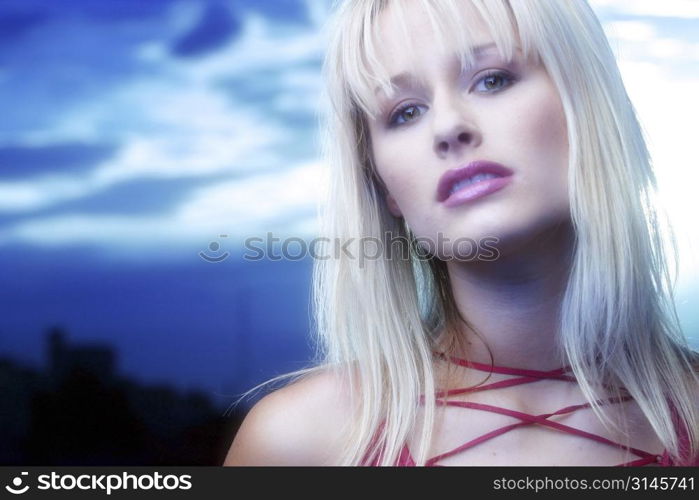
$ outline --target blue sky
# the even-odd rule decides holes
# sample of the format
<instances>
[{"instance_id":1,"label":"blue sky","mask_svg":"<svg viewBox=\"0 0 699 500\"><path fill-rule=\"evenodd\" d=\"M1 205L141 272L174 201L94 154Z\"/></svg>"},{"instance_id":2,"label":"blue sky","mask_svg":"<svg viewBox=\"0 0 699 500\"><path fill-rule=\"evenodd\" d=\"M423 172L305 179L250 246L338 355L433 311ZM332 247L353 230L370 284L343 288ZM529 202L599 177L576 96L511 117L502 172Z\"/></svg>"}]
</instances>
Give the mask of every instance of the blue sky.
<instances>
[{"instance_id":1,"label":"blue sky","mask_svg":"<svg viewBox=\"0 0 699 500\"><path fill-rule=\"evenodd\" d=\"M0 257L3 264L2 317L0 321L0 352L38 366L43 362L43 330L54 323L67 327L73 341L102 341L117 347L122 371L149 381L204 388L219 395L237 393L274 374L299 367L310 355L307 297L310 274L309 262L244 263L232 258L216 265L197 256L214 241L234 254L242 236L307 233L314 214L319 166L315 141L315 110L322 50L319 28L325 7L322 2L284 1L71 1L53 2L20 0L0 3L0 184Z\"/></svg>"},{"instance_id":2,"label":"blue sky","mask_svg":"<svg viewBox=\"0 0 699 500\"><path fill-rule=\"evenodd\" d=\"M0 253L4 285L0 350L30 362L41 362L43 326L61 321L77 340L101 340L118 346L124 370L151 380L173 380L184 386L201 386L213 391L236 388L302 362L311 353L306 338L309 263L242 263L235 257L245 236L314 236L315 214L324 168L318 156L316 121L323 46L322 26L330 2L323 0L147 0L61 0L4 0L0 5L0 213ZM699 176L694 134L699 109L699 2L692 0L592 0L617 54L627 88L647 133L661 188L661 197L678 232L682 261L677 303L688 334L699 331L696 306L699 295L699 231L693 219L699 208L695 191ZM204 262L197 254L214 242L235 255L219 264ZM241 289L250 294L247 317L240 312ZM253 368L242 368L226 359L258 359ZM188 361L195 352L200 362Z\"/></svg>"},{"instance_id":3,"label":"blue sky","mask_svg":"<svg viewBox=\"0 0 699 500\"><path fill-rule=\"evenodd\" d=\"M313 211L314 179L319 169L314 140L315 110L322 45L317 27L321 2L224 2L220 1L160 2L108 2L72 1L45 7L46 2L17 2L3 5L7 25L19 25L7 35L0 61L0 105L9 112L0 126L0 157L3 161L0 177L0 244L24 243L44 247L91 243L110 253L162 252L162 242L179 249L200 247L219 233L243 236L259 228L288 227L291 214L300 226ZM286 188L290 184L309 186L304 192ZM102 198L109 209L99 209Z\"/></svg>"}]
</instances>

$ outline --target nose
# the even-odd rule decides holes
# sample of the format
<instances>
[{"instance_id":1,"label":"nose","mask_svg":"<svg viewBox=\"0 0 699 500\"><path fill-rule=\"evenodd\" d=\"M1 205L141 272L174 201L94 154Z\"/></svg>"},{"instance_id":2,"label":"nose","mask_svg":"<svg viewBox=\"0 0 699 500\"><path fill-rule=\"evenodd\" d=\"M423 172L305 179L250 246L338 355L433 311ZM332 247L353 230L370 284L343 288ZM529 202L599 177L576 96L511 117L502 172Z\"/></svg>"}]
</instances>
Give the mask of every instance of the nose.
<instances>
[{"instance_id":1,"label":"nose","mask_svg":"<svg viewBox=\"0 0 699 500\"><path fill-rule=\"evenodd\" d=\"M471 132L464 130L456 129L452 131L442 134L438 137L435 137L435 150L440 157L448 155L450 151L456 151L460 150L462 146L468 145L474 143L473 135Z\"/></svg>"},{"instance_id":2,"label":"nose","mask_svg":"<svg viewBox=\"0 0 699 500\"><path fill-rule=\"evenodd\" d=\"M467 115L462 103L458 102L458 96L452 99L444 100L441 106L435 101L433 111L434 151L441 158L460 154L465 147L476 147L482 140L481 133L474 122L474 118Z\"/></svg>"}]
</instances>

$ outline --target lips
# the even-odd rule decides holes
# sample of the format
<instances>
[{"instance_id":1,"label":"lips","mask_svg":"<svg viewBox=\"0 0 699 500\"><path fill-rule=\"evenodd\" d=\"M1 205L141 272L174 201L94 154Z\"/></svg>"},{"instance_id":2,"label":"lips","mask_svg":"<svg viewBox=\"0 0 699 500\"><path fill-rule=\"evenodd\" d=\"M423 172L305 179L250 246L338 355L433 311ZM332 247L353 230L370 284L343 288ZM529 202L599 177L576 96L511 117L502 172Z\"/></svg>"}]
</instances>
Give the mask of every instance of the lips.
<instances>
[{"instance_id":1,"label":"lips","mask_svg":"<svg viewBox=\"0 0 699 500\"><path fill-rule=\"evenodd\" d=\"M454 168L444 173L440 179L437 190L437 200L444 203L452 194L452 188L459 182L460 186L465 183L461 182L479 175L494 176L498 178L508 177L513 175L513 171L498 163L482 160L478 160L461 167ZM461 187L454 194L458 193Z\"/></svg>"}]
</instances>

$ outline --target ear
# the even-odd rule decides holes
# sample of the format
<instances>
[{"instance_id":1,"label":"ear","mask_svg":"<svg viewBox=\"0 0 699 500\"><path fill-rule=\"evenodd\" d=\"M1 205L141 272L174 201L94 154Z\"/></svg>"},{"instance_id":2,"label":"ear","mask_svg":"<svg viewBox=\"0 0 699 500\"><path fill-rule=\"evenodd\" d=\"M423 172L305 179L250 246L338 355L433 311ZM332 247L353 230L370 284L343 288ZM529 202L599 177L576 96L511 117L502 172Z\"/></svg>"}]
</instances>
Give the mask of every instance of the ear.
<instances>
[{"instance_id":1,"label":"ear","mask_svg":"<svg viewBox=\"0 0 699 500\"><path fill-rule=\"evenodd\" d=\"M386 193L386 199L388 208L392 215L396 217L401 217L402 213L396 201L390 193Z\"/></svg>"}]
</instances>

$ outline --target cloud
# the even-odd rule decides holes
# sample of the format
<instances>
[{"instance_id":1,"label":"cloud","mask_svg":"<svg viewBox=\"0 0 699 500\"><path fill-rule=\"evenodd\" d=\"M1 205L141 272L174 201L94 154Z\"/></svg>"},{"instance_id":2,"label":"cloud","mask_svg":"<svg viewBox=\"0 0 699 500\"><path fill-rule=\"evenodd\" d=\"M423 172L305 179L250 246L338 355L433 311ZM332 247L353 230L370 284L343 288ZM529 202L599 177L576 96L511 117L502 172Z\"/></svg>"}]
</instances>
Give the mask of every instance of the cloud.
<instances>
[{"instance_id":1,"label":"cloud","mask_svg":"<svg viewBox=\"0 0 699 500\"><path fill-rule=\"evenodd\" d=\"M166 45L148 42L135 55L158 70L117 86L62 113L46 128L23 136L23 140L50 151L51 144L62 141L72 141L96 147L106 138L120 145L111 157L97 158L95 169L75 175L70 169L58 169L47 157L43 169L53 169L52 177L16 182L0 182L0 212L19 213L50 208L85 197L92 197L120 183L129 183L142 179L211 178L234 175L240 178L274 170L284 170L311 154L315 123L312 119L319 86L319 71L315 74L309 69L297 69L311 61L317 64L323 46L317 34L308 28L288 29L252 14L244 19L240 37L220 50L205 57L184 60L170 56ZM246 82L250 88L268 86L268 94L259 100L249 99L242 87L231 88L221 84L230 78ZM287 76L295 72L303 73L298 76ZM157 196L158 189L154 186L153 195Z\"/></svg>"},{"instance_id":2,"label":"cloud","mask_svg":"<svg viewBox=\"0 0 699 500\"><path fill-rule=\"evenodd\" d=\"M675 230L679 251L680 271L678 289L695 286L699 276L699 231L692 215L699 212L699 202L693 188L699 181L699 163L694 152L694 119L699 113L699 101L693 97L699 84L699 36L693 27L699 14L699 2L630 2L622 1L595 1L591 2L603 22L604 29L616 53L625 86L635 107L645 134L659 184L658 203L667 213Z\"/></svg>"},{"instance_id":3,"label":"cloud","mask_svg":"<svg viewBox=\"0 0 699 500\"><path fill-rule=\"evenodd\" d=\"M75 213L80 213L94 215L127 215L136 217L141 216L161 215L165 216L171 213L183 200L187 199L191 191L204 185L209 185L221 182L216 179L202 179L180 178L165 179L159 178L140 178L116 184L101 191L65 201L58 206L50 209L50 213L57 215ZM46 216L45 212L36 215Z\"/></svg>"},{"instance_id":4,"label":"cloud","mask_svg":"<svg viewBox=\"0 0 699 500\"><path fill-rule=\"evenodd\" d=\"M679 64L685 61L699 62L699 43L687 41L683 39L660 36L658 28L649 22L633 20L635 21L612 21L604 24L605 31L609 39L614 43L621 44L616 46L617 51L621 51L620 56L627 59L650 60L655 59L666 64Z\"/></svg>"},{"instance_id":5,"label":"cloud","mask_svg":"<svg viewBox=\"0 0 699 500\"><path fill-rule=\"evenodd\" d=\"M694 215L699 212L699 206L695 187L699 182L699 162L694 151L695 137L694 118L699 115L699 102L691 97L696 90L698 78L680 78L667 71L662 64L649 62L622 60L619 65L627 90L636 108L647 139L658 180L660 201L667 209L678 238L683 279L696 280L699 276L699 233Z\"/></svg>"},{"instance_id":6,"label":"cloud","mask_svg":"<svg viewBox=\"0 0 699 500\"><path fill-rule=\"evenodd\" d=\"M644 42L657 37L657 30L651 23L647 22L633 20L635 21L620 21L608 22L604 24L604 28L607 35L620 40L638 42Z\"/></svg>"},{"instance_id":7,"label":"cloud","mask_svg":"<svg viewBox=\"0 0 699 500\"><path fill-rule=\"evenodd\" d=\"M21 181L0 183L0 212L11 213L21 213L50 207L65 200L69 200L81 197L91 192L94 188L87 182L74 178L64 178L50 177L37 182Z\"/></svg>"},{"instance_id":8,"label":"cloud","mask_svg":"<svg viewBox=\"0 0 699 500\"><path fill-rule=\"evenodd\" d=\"M613 13L640 16L667 17L690 18L692 19L699 18L699 3L695 0L665 0L661 1L655 0L590 0L590 4L596 9L608 9Z\"/></svg>"},{"instance_id":9,"label":"cloud","mask_svg":"<svg viewBox=\"0 0 699 500\"><path fill-rule=\"evenodd\" d=\"M282 218L291 211L313 209L320 195L319 190L324 178L321 163L316 161L272 173L250 177L243 180L217 184L211 187L206 187L195 191L179 210L179 217L187 224L196 225L213 218L226 221L231 224L247 224L251 221L268 221Z\"/></svg>"},{"instance_id":10,"label":"cloud","mask_svg":"<svg viewBox=\"0 0 699 500\"><path fill-rule=\"evenodd\" d=\"M166 213L154 215L139 215L76 213L44 216L22 221L10 227L0 228L0 245L27 243L38 246L64 246L89 244L115 251L164 251L168 247L198 246L203 249L211 239L222 233L228 234L230 243L241 246L245 237L260 236L269 230L281 235L309 237L315 234L315 215L320 186L324 183L324 168L319 162L310 162L291 167L283 171L250 177L244 180L227 182L196 189L183 197L182 203ZM290 224L288 220L290 216L296 221Z\"/></svg>"}]
</instances>

